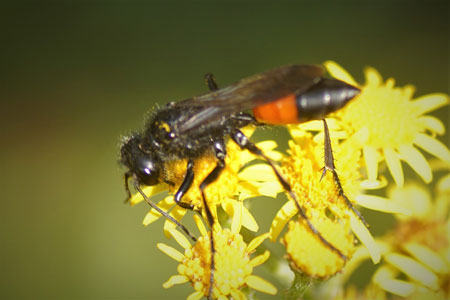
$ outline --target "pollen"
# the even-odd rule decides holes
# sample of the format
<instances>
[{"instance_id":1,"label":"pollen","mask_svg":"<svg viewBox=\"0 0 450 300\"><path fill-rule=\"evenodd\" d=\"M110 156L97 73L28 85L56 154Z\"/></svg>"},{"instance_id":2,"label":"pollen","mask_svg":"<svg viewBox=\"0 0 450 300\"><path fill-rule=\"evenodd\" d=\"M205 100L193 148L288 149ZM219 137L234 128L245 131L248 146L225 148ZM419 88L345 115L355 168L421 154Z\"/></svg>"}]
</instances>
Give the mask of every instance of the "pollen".
<instances>
[{"instance_id":1,"label":"pollen","mask_svg":"<svg viewBox=\"0 0 450 300\"><path fill-rule=\"evenodd\" d=\"M219 298L220 295L229 295L231 290L238 289L245 284L245 278L252 273L252 268L249 263L250 259L249 253L245 251L246 245L243 241L242 236L238 234L232 234L230 230L226 229L219 234L215 235L215 246L217 255L215 257L214 289L213 290L214 298ZM211 256L209 236L204 236L199 238L198 242L190 249L186 250L184 259L178 270L180 274L186 276L193 286L198 291L202 291L204 295L207 295L209 288Z\"/></svg>"}]
</instances>

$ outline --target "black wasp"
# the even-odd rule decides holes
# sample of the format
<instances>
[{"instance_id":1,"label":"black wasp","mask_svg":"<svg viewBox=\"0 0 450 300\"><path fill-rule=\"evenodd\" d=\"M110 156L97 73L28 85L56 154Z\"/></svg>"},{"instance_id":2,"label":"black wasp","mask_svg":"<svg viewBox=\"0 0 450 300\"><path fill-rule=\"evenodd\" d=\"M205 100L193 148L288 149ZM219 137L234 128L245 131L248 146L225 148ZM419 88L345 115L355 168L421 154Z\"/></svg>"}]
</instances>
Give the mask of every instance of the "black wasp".
<instances>
[{"instance_id":1,"label":"black wasp","mask_svg":"<svg viewBox=\"0 0 450 300\"><path fill-rule=\"evenodd\" d=\"M304 210L299 203L289 184L277 169L274 162L267 157L259 148L244 135L240 128L252 124L256 125L273 124L290 124L316 120L323 120L325 132L325 162L324 175L327 170L333 173L339 195L344 199L349 207L363 220L362 216L352 205L344 193L335 169L328 129L324 118L328 114L341 108L359 93L359 89L339 80L324 78L323 68L312 65L289 65L267 71L241 80L229 86L219 89L211 73L204 76L210 92L177 102L171 102L156 111L145 127L144 131L132 135L125 140L120 150L121 162L128 170L125 174L125 184L129 198L130 194L128 185L129 179L133 179L134 186L151 206L173 222L194 240L195 239L184 226L160 209L143 194L141 186L153 185L165 181L165 167L168 162L187 158L186 172L183 181L174 197L177 204L186 208L193 208L188 204L183 202L183 196L191 187L194 177L194 160L212 151L217 159L217 165L202 182L199 187L202 194L205 211L210 228L214 225L214 219L205 199L204 189L218 178L225 166L226 144L230 137L240 148L245 149L267 161L272 168L281 184L295 202L300 215L313 233L317 235L320 241L346 261L347 257L325 239L307 218ZM211 298L214 280L214 241L211 229L211 268L209 298Z\"/></svg>"}]
</instances>

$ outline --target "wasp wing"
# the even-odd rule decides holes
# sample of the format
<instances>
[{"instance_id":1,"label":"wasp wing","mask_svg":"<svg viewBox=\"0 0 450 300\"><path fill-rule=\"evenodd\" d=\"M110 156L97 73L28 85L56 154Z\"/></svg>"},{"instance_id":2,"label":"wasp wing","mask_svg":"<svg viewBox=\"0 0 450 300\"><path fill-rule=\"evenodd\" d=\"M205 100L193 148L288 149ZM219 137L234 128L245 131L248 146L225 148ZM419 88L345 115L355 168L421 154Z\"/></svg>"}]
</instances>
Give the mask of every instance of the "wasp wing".
<instances>
[{"instance_id":1,"label":"wasp wing","mask_svg":"<svg viewBox=\"0 0 450 300\"><path fill-rule=\"evenodd\" d=\"M200 107L197 113L179 125L179 132L185 132L194 129L209 121L224 117L240 112L250 110L260 105L274 101L293 93L300 94L308 89L320 80L324 73L323 69L314 65L289 65L267 71L241 80L227 87L175 103L176 106Z\"/></svg>"}]
</instances>

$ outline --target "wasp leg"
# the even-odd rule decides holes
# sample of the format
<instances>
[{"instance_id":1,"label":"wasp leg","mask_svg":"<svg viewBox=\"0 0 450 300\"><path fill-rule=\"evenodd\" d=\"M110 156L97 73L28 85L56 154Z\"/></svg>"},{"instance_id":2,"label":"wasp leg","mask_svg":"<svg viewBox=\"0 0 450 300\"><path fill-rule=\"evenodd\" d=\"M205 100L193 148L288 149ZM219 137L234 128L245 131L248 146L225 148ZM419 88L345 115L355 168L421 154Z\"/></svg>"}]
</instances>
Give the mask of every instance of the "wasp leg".
<instances>
[{"instance_id":1,"label":"wasp leg","mask_svg":"<svg viewBox=\"0 0 450 300\"><path fill-rule=\"evenodd\" d=\"M218 89L218 86L216 82L213 74L212 73L208 73L206 74L205 74L204 78L208 87L210 91L214 91Z\"/></svg>"},{"instance_id":2,"label":"wasp leg","mask_svg":"<svg viewBox=\"0 0 450 300\"><path fill-rule=\"evenodd\" d=\"M127 194L127 197L124 202L125 204L129 202L131 198L131 193L129 187L129 178L131 177L131 173L129 171L125 173L124 178L125 189Z\"/></svg>"},{"instance_id":3,"label":"wasp leg","mask_svg":"<svg viewBox=\"0 0 450 300\"><path fill-rule=\"evenodd\" d=\"M140 186L137 182L133 182L136 189L142 196L147 203L155 210L167 219L173 223L180 229L184 232L196 243L196 239L185 226L178 221L170 215L165 211L160 208L148 198L146 194L143 191Z\"/></svg>"},{"instance_id":4,"label":"wasp leg","mask_svg":"<svg viewBox=\"0 0 450 300\"><path fill-rule=\"evenodd\" d=\"M367 227L369 227L368 223L365 220L362 215L353 205L344 192L341 182L338 175L334 164L334 160L329 131L327 124L325 119L323 119L324 129L324 147L325 155L324 153L325 164L321 178L322 179L326 174L327 170L332 171L334 181L338 191L338 195L343 198L346 204L355 214L363 223Z\"/></svg>"},{"instance_id":5,"label":"wasp leg","mask_svg":"<svg viewBox=\"0 0 450 300\"><path fill-rule=\"evenodd\" d=\"M202 182L200 185L200 190L202 195L203 203L209 226L210 226L210 243L211 253L210 276L210 284L208 294L208 299L212 299L212 294L214 281L215 261L215 249L213 233L214 218L210 209L207 203L204 191L205 188L216 180L225 167L226 148L225 144L223 140L219 140L214 143L214 147L215 155L218 161L215 167Z\"/></svg>"},{"instance_id":6,"label":"wasp leg","mask_svg":"<svg viewBox=\"0 0 450 300\"><path fill-rule=\"evenodd\" d=\"M195 207L191 205L190 204L181 202L181 198L184 196L191 186L193 182L194 178L194 173L193 171L194 163L192 159L189 159L187 164L186 173L183 181L177 192L175 194L174 199L177 204L181 207L187 209L191 209L191 210Z\"/></svg>"},{"instance_id":7,"label":"wasp leg","mask_svg":"<svg viewBox=\"0 0 450 300\"><path fill-rule=\"evenodd\" d=\"M301 206L298 200L296 194L292 190L290 184L286 181L282 175L277 169L274 162L268 157L238 129L232 134L232 138L242 149L246 149L252 153L263 158L272 168L280 183L283 187L288 193L291 198L294 202L300 215L303 219L312 233L314 233L324 245L330 249L338 255L345 261L349 260L342 252L325 239L309 220L304 210Z\"/></svg>"}]
</instances>

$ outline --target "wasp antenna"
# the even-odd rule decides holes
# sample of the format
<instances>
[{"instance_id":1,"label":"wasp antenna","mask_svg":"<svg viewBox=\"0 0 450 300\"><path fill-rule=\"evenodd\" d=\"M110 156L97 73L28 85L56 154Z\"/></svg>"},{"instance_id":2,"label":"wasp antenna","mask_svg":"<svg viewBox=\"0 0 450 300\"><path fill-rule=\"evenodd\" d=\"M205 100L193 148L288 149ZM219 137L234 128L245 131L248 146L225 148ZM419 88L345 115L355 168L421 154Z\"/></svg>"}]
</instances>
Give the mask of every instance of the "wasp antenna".
<instances>
[{"instance_id":1,"label":"wasp antenna","mask_svg":"<svg viewBox=\"0 0 450 300\"><path fill-rule=\"evenodd\" d=\"M188 235L195 243L197 240L190 232L186 227L170 215L165 211L160 208L147 197L137 182L135 182L134 185L136 189L143 197L148 204L159 213L165 217L167 219L173 223L187 235Z\"/></svg>"}]
</instances>

